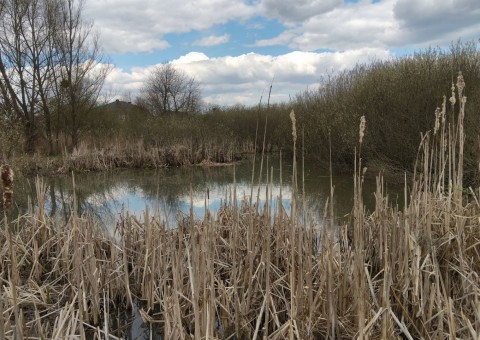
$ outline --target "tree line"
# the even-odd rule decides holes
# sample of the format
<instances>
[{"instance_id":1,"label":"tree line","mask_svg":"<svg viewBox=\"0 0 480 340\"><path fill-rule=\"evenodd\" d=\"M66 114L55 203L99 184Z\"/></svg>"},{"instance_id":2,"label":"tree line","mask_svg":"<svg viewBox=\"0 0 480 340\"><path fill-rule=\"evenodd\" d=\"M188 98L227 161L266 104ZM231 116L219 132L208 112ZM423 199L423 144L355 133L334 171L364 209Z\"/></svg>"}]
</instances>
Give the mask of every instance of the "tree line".
<instances>
[{"instance_id":1,"label":"tree line","mask_svg":"<svg viewBox=\"0 0 480 340\"><path fill-rule=\"evenodd\" d=\"M104 81L112 67L101 50L98 35L93 28L93 23L83 19L84 0L2 0L0 4L0 143L3 154L22 145L25 152L33 153L39 146L39 141L46 144L41 148L51 154L65 146L76 147L80 141L88 141L90 145L102 147L114 140L129 142L141 141L145 147L170 144L191 145L192 150L212 142L234 141L244 149L260 148L255 137L267 122L267 141L269 149L291 151L289 111L293 108L296 112L298 125L302 133L302 147L307 158L326 163L330 162L330 143L331 139L333 165L350 170L358 137L358 118L364 114L367 119L366 141L362 147L364 160L381 168L410 169L415 160L421 134L431 129L436 107L442 104L443 95L449 96L450 87L458 72L463 71L467 88L465 170L466 177L473 179L478 176L478 123L480 64L480 55L478 42L453 43L449 49L432 48L416 52L411 56L359 65L353 68L322 79L320 87L297 94L289 103L260 107L215 107L201 115L186 114L199 112L201 105L201 88L196 79L182 72L169 63L156 66L147 78L135 102L135 112L122 118L115 110L103 109L98 103ZM450 107L449 122L455 121L456 110Z\"/></svg>"},{"instance_id":2,"label":"tree line","mask_svg":"<svg viewBox=\"0 0 480 340\"><path fill-rule=\"evenodd\" d=\"M108 62L108 58L102 53L98 33L94 30L93 22L86 20L83 15L85 0L6 0L0 3L0 125L2 147L4 155L22 143L24 152L33 153L39 141L46 142L48 153L52 154L67 145L72 149L79 144L81 136L90 133L85 131L94 125L95 117L98 113L98 102L105 79L112 67ZM198 112L201 102L200 82L175 68L170 62L156 67L152 70L135 102L153 116L163 115L169 113Z\"/></svg>"}]
</instances>

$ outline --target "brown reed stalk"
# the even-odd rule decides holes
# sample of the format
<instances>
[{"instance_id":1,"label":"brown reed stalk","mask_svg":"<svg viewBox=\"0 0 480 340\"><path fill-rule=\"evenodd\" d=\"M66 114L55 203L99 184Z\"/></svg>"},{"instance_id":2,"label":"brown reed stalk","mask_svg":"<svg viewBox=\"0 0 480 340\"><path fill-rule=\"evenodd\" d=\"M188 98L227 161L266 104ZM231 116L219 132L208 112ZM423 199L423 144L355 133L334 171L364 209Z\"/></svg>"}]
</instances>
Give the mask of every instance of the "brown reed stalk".
<instances>
[{"instance_id":1,"label":"brown reed stalk","mask_svg":"<svg viewBox=\"0 0 480 340\"><path fill-rule=\"evenodd\" d=\"M354 266L355 298L358 339L363 339L365 335L364 332L366 316L366 310L364 294L365 287L364 272L364 262L365 264L364 251L365 244L363 231L364 229L364 216L363 193L362 189L363 181L363 177L367 168L362 169L361 149L365 132L365 127L366 123L365 116L362 116L360 120L359 135L358 169L358 174L355 170L354 187L354 240L355 262ZM354 163L357 164L357 158Z\"/></svg>"},{"instance_id":2,"label":"brown reed stalk","mask_svg":"<svg viewBox=\"0 0 480 340\"><path fill-rule=\"evenodd\" d=\"M5 320L3 315L4 313L4 297L3 288L1 288L0 291L0 340L4 340L5 338Z\"/></svg>"},{"instance_id":3,"label":"brown reed stalk","mask_svg":"<svg viewBox=\"0 0 480 340\"><path fill-rule=\"evenodd\" d=\"M297 181L297 173L296 150L297 134L295 113L293 109L290 114L290 118L292 123L293 151L293 163L292 182L291 186L292 188L291 207L290 238L289 240L290 244L290 261L289 266L290 270L289 274L290 284L290 318L289 339L294 340L294 331L293 322L296 318L297 310L296 289L297 261L296 246L297 248L296 225L296 201L297 189L296 185Z\"/></svg>"}]
</instances>

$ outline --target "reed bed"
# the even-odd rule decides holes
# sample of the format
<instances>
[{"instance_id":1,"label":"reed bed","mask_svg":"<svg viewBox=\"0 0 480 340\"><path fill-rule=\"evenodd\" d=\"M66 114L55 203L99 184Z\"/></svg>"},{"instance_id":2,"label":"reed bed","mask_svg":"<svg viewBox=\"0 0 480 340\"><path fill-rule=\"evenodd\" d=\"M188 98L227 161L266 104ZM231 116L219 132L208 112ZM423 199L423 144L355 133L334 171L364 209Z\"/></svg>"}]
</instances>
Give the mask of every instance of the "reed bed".
<instances>
[{"instance_id":1,"label":"reed bed","mask_svg":"<svg viewBox=\"0 0 480 340\"><path fill-rule=\"evenodd\" d=\"M480 210L476 201L462 206L456 204L453 195L440 196L421 192L412 195L411 203L402 211L389 207L379 178L376 211L370 216L356 215L356 223L363 222L352 240L347 226L335 231L325 217L325 224L306 226L292 222L282 209L270 214L268 205L261 213L244 202L238 208L232 201L222 207L215 219L210 216L201 221L184 216L176 229L170 229L156 216L146 212L141 221L133 216L125 216L119 224L116 238L109 238L92 218L73 215L65 226L56 226L41 209L16 221L17 233L7 228L0 233L3 318L2 323L6 338L23 337L65 338L84 335L90 327L104 334L108 328L110 316L104 311L129 308L137 299L143 301L142 315L145 321L161 324L166 339L230 338L247 339L264 337L269 339L368 338L476 338L480 324L478 317L479 279Z\"/></svg>"},{"instance_id":2,"label":"reed bed","mask_svg":"<svg viewBox=\"0 0 480 340\"><path fill-rule=\"evenodd\" d=\"M214 141L203 143L199 145L190 140L184 141L164 146L147 146L141 141L134 143L118 143L101 148L92 147L82 143L70 153L65 153L63 159L63 165L59 172L82 171L101 171L110 170L118 168L158 168L199 164L204 161L211 162L226 163L236 161L240 159L243 152L250 152L251 145L247 144L238 145L234 142L224 142L218 143Z\"/></svg>"},{"instance_id":3,"label":"reed bed","mask_svg":"<svg viewBox=\"0 0 480 340\"><path fill-rule=\"evenodd\" d=\"M207 197L205 219L197 220L193 214L179 216L177 228L170 228L161 219L158 211L146 211L141 218L126 214L119 220L114 237L109 237L92 218L73 214L66 225L59 225L48 218L42 205L45 189L41 181L37 182L40 203L37 209L9 224L0 232L0 272L2 279L0 332L7 338L103 338L124 336L111 328L109 311L130 308L137 301L141 301L141 315L146 323L159 324L165 339L413 339L479 338L480 333L480 206L476 191L462 187L463 127L465 98L460 88L463 80L459 75L457 87L459 101L450 100L452 109L459 105L458 112L445 119L446 103L437 111L438 123L433 131L424 136L419 150L415 176L409 188L405 183L405 206L401 208L389 204L382 177L377 178L375 212L367 214L363 204L362 184L366 169L362 167L361 148L366 122L362 119L354 179L355 201L350 220L342 226L335 225L330 202L316 223L305 224L307 211L297 211L297 185L293 184L292 211L287 214L281 203L274 206L270 189L271 173L266 171L266 197L270 197L262 208L247 199L237 202L235 188L215 216L209 213ZM294 138L296 142L295 116L292 112Z\"/></svg>"}]
</instances>

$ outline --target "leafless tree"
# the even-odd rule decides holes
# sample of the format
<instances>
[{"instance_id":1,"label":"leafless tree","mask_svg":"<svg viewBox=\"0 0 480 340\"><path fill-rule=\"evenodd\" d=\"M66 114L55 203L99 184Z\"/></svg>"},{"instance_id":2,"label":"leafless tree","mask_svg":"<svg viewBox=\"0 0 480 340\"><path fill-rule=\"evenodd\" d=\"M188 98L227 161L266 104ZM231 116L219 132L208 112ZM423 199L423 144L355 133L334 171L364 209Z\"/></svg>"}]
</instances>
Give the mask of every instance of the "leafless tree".
<instances>
[{"instance_id":1,"label":"leafless tree","mask_svg":"<svg viewBox=\"0 0 480 340\"><path fill-rule=\"evenodd\" d=\"M168 113L177 113L181 112L185 113L198 111L201 99L201 93L199 84L194 77L190 77L181 71L177 69L169 62L155 68L148 77L144 88L142 92L141 101L152 114L157 115Z\"/></svg>"},{"instance_id":2,"label":"leafless tree","mask_svg":"<svg viewBox=\"0 0 480 340\"><path fill-rule=\"evenodd\" d=\"M0 90L7 110L21 119L24 130L26 141L25 150L33 153L37 131L36 122L39 110L40 94L39 88L43 88L44 73L48 72L44 67L44 43L48 35L45 25L44 15L45 8L40 0L4 0L0 20Z\"/></svg>"},{"instance_id":3,"label":"leafless tree","mask_svg":"<svg viewBox=\"0 0 480 340\"><path fill-rule=\"evenodd\" d=\"M82 16L84 0L60 0L60 11L56 25L58 33L55 37L55 45L61 56L58 64L55 68L56 90L57 97L63 99L58 101L66 113L64 122L71 137L73 146L77 146L82 126L82 115L93 109L98 98L106 77L111 70L111 65L105 62L105 57L101 52L98 37L93 30L93 24L83 20Z\"/></svg>"},{"instance_id":4,"label":"leafless tree","mask_svg":"<svg viewBox=\"0 0 480 340\"><path fill-rule=\"evenodd\" d=\"M25 137L25 150L30 153L34 151L39 130L45 131L49 152L53 152L52 119L54 112L57 117L57 138L59 129L60 117L63 123L68 125L68 131L71 136L73 145L78 144L78 133L80 129L79 118L84 111L90 109L94 105L110 67L108 64L101 64L103 57L100 52L97 36L92 32L92 24L85 22L82 17L83 0L2 0L0 4L0 93L2 114L14 116L21 120Z\"/></svg>"}]
</instances>

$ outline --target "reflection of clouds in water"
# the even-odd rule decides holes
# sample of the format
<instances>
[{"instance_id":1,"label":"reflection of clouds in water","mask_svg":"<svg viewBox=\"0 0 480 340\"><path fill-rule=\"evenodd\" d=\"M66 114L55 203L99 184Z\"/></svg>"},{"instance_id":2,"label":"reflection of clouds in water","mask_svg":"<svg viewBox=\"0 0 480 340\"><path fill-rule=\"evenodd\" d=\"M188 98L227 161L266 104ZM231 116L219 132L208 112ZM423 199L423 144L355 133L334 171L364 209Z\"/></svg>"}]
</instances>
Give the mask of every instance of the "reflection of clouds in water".
<instances>
[{"instance_id":1,"label":"reflection of clouds in water","mask_svg":"<svg viewBox=\"0 0 480 340\"><path fill-rule=\"evenodd\" d=\"M253 190L251 186L252 176L252 165L249 160L235 166L236 185L233 184L233 168L229 167L208 168L188 167L171 169L119 171L115 172L79 174L75 176L75 189L79 213L87 212L100 218L108 229L112 229L123 211L135 216L140 220L144 219L145 209L149 210L152 217L156 211L162 221L173 227L177 224L177 217L192 211L197 219L203 219L206 208L215 216L223 203L233 203L233 193L236 192L236 202L241 205L243 201L249 202L252 194L252 202L262 211L266 204L266 193L268 188L269 209L273 213L279 209L278 199L281 191L283 208L289 215L291 208L291 172L285 170L287 166L283 167L281 182L279 166L273 166L273 181L268 187L264 184L259 186L257 173L255 176ZM325 202L330 194L330 182L328 177L318 175L316 168L306 168L305 179L298 189L298 213L308 210L323 216ZM73 196L72 179L68 177L60 178L56 177L48 179L49 189L47 195L49 199L47 211L64 219L68 219L68 213L73 207ZM335 188L334 207L336 217L341 217L350 212L353 205L353 180L349 177L333 177L333 183ZM374 187L366 178L364 189L364 201L368 206ZM300 201L305 196L305 205ZM300 191L305 187L305 195Z\"/></svg>"},{"instance_id":2,"label":"reflection of clouds in water","mask_svg":"<svg viewBox=\"0 0 480 340\"><path fill-rule=\"evenodd\" d=\"M223 202L233 200L233 187L232 183L227 185L219 185L209 188L208 195L206 190L196 192L194 191L192 196L188 195L183 195L179 197L180 204L183 209L192 207L196 211L204 210L205 206L212 212L217 212ZM285 186L282 188L278 185L270 185L268 188L268 199L272 198L274 205L282 192L283 201L289 201L292 194L291 188ZM236 185L236 198L237 202L241 202L243 200L249 200L251 192L251 186L245 183L241 183ZM258 199L260 205L263 206L266 201L267 188L264 184L260 186L256 185L253 188L253 198L252 202L256 203Z\"/></svg>"},{"instance_id":3,"label":"reflection of clouds in water","mask_svg":"<svg viewBox=\"0 0 480 340\"><path fill-rule=\"evenodd\" d=\"M168 205L166 196L152 197L136 184L128 183L128 186L120 183L101 193L93 193L85 198L85 202L93 208L102 208L108 212L102 214L101 218L109 231L123 211L143 220L146 208L152 213L156 210L160 218L167 221L170 226L175 225L177 213L189 214L191 209L196 219L202 219L205 215L206 208L212 213L217 213L224 202L232 202L234 189L233 185L229 183L194 188L189 194L178 195L174 205ZM278 207L278 199L282 193L282 204L285 209L290 209L291 188L285 186L281 189L279 185L268 185L268 199L272 198L272 207L275 211ZM253 203L258 205L262 210L266 202L266 185L254 185L253 190ZM251 189L250 183L236 183L236 199L239 205L244 200L249 200Z\"/></svg>"}]
</instances>

